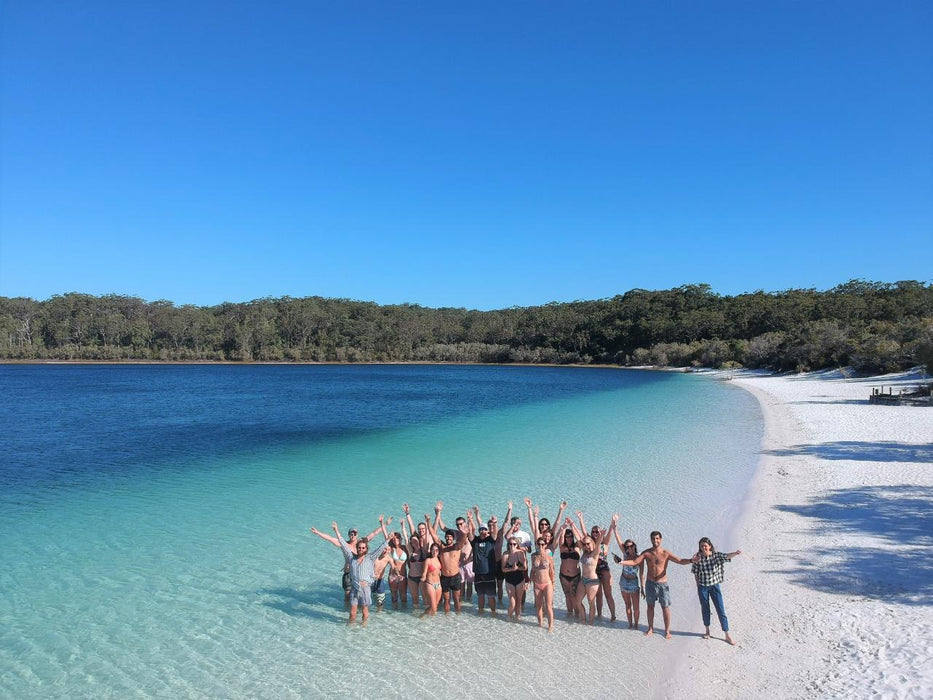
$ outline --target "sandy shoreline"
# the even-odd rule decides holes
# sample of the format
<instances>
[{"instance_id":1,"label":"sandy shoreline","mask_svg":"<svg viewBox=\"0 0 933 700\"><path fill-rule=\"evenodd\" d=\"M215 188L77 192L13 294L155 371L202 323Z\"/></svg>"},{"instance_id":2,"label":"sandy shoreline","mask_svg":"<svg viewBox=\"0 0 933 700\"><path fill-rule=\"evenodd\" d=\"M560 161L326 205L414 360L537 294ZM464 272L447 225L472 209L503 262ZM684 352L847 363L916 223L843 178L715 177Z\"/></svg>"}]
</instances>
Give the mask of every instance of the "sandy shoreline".
<instances>
[{"instance_id":1,"label":"sandy shoreline","mask_svg":"<svg viewBox=\"0 0 933 700\"><path fill-rule=\"evenodd\" d=\"M847 380L835 371L783 377L739 373L733 381L757 397L764 413L765 431L760 462L748 492L745 507L730 540L719 544L721 550L742 549L744 553L727 566L724 594L732 631L740 646L733 648L724 642L714 613L712 623L714 641L680 640L674 678L657 689L656 697L740 698L767 695L778 698L831 697L880 697L919 698L933 695L933 415L933 408L873 406L867 400L873 386L909 386L919 382L917 373ZM679 609L674 627L702 629L696 602Z\"/></svg>"}]
</instances>

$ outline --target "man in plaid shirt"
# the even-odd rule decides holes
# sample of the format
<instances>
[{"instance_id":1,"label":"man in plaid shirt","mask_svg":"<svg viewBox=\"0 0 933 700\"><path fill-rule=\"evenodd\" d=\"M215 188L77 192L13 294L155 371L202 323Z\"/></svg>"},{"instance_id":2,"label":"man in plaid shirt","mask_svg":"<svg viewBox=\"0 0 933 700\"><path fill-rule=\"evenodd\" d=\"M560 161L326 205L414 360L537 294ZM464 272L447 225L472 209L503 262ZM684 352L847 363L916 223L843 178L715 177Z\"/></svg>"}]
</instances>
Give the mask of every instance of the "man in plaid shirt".
<instances>
[{"instance_id":1,"label":"man in plaid shirt","mask_svg":"<svg viewBox=\"0 0 933 700\"><path fill-rule=\"evenodd\" d=\"M724 579L724 563L741 553L740 549L730 553L717 552L709 538L704 537L699 540L699 552L693 557L692 572L695 576L700 601L703 620L706 629L702 639L710 639L710 624L711 620L710 599L715 607L726 641L733 646L735 643L729 632L728 618L725 613L723 600L720 585Z\"/></svg>"}]
</instances>

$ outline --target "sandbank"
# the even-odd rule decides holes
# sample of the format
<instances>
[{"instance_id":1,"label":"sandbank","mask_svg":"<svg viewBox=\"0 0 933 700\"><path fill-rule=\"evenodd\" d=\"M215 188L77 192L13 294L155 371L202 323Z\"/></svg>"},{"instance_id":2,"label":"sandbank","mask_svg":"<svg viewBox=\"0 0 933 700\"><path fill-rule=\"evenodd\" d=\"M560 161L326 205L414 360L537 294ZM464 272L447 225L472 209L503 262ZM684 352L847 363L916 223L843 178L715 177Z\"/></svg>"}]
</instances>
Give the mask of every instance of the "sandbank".
<instances>
[{"instance_id":1,"label":"sandbank","mask_svg":"<svg viewBox=\"0 0 933 700\"><path fill-rule=\"evenodd\" d=\"M721 551L743 550L727 567L723 591L736 648L725 644L714 612L711 627L714 639L687 638L679 644L672 678L654 689L656 697L741 698L764 696L775 698L850 697L928 698L933 690L933 407L869 405L872 386L906 387L920 382L919 372L849 380L838 371L789 376L736 373L731 380L757 397L766 421L760 462L748 492L744 509L728 542L716 543ZM703 631L696 602L688 610L678 611L676 626L690 627L686 615Z\"/></svg>"}]
</instances>

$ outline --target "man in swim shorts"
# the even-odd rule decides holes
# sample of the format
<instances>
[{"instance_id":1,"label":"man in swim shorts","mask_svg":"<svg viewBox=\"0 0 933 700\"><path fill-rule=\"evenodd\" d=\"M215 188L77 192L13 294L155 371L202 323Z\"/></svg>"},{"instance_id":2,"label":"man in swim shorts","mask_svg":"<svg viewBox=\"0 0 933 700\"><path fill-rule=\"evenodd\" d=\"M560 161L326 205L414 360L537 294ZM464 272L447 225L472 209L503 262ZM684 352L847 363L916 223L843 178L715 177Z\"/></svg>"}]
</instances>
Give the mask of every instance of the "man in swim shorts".
<instances>
[{"instance_id":1,"label":"man in swim shorts","mask_svg":"<svg viewBox=\"0 0 933 700\"><path fill-rule=\"evenodd\" d=\"M478 534L472 538L471 543L473 550L473 567L478 603L478 613L483 615L487 597L492 614L496 614L496 571L497 567L496 552L497 548L495 539L491 534L490 528L485 524L480 524ZM469 517L469 526L472 532L474 525L472 516Z\"/></svg>"},{"instance_id":2,"label":"man in swim shorts","mask_svg":"<svg viewBox=\"0 0 933 700\"><path fill-rule=\"evenodd\" d=\"M652 547L644 551L632 560L623 560L623 565L634 566L640 565L642 561L647 561L647 578L645 588L645 597L648 608L647 613L648 628L644 635L653 635L654 610L656 602L661 604L666 639L671 639L670 624L670 613L671 599L667 576L667 565L669 561L682 565L692 564L692 560L680 558L662 547L662 536L660 532L652 531L651 536Z\"/></svg>"},{"instance_id":3,"label":"man in swim shorts","mask_svg":"<svg viewBox=\"0 0 933 700\"><path fill-rule=\"evenodd\" d=\"M463 587L463 593L461 596L461 601L465 598L468 602L472 600L474 578L473 565L473 557L472 546L470 542L471 538L468 532L466 521L463 517L458 517L456 521L457 530L461 533L464 539L464 545L461 551L460 564L460 574Z\"/></svg>"},{"instance_id":4,"label":"man in swim shorts","mask_svg":"<svg viewBox=\"0 0 933 700\"><path fill-rule=\"evenodd\" d=\"M458 615L461 610L461 588L460 565L461 551L466 542L465 534L446 529L444 545L440 547L438 554L441 569L440 574L440 581L444 611L449 614L451 598L453 598L455 611ZM440 513L443 507L442 501L438 501L435 510L435 525L440 521ZM432 535L438 540L437 533L432 526Z\"/></svg>"},{"instance_id":5,"label":"man in swim shorts","mask_svg":"<svg viewBox=\"0 0 933 700\"><path fill-rule=\"evenodd\" d=\"M355 622L358 607L362 606L362 624L367 624L370 602L372 597L371 588L375 578L375 562L385 551L388 546L388 534L386 527L385 517L381 514L379 518L380 527L385 539L384 543L374 551L370 552L368 544L365 540L358 540L356 544L356 551L351 550L346 541L342 538L336 522L332 522L332 527L339 542L349 569L351 588L349 601L350 605L348 624Z\"/></svg>"}]
</instances>

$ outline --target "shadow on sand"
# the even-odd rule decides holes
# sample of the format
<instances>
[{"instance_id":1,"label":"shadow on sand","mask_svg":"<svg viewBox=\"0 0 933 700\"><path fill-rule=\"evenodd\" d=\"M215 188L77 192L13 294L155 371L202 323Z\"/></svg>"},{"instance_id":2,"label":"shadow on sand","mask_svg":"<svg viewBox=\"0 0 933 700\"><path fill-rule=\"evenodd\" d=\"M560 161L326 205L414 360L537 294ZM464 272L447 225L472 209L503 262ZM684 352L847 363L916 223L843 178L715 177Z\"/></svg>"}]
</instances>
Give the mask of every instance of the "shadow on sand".
<instances>
[{"instance_id":1,"label":"shadow on sand","mask_svg":"<svg viewBox=\"0 0 933 700\"><path fill-rule=\"evenodd\" d=\"M915 444L896 442L837 441L825 443L796 445L789 448L766 450L762 454L778 456L813 456L829 460L841 460L891 462L933 462L933 444Z\"/></svg>"},{"instance_id":2,"label":"shadow on sand","mask_svg":"<svg viewBox=\"0 0 933 700\"><path fill-rule=\"evenodd\" d=\"M795 583L825 592L882 599L909 605L933 605L933 487L900 485L880 487L860 487L826 492L805 505L777 506L778 510L793 513L816 521L816 545L797 557L797 564L788 571ZM819 536L846 533L865 535L887 541L877 546L860 546L844 549L820 547Z\"/></svg>"}]
</instances>

